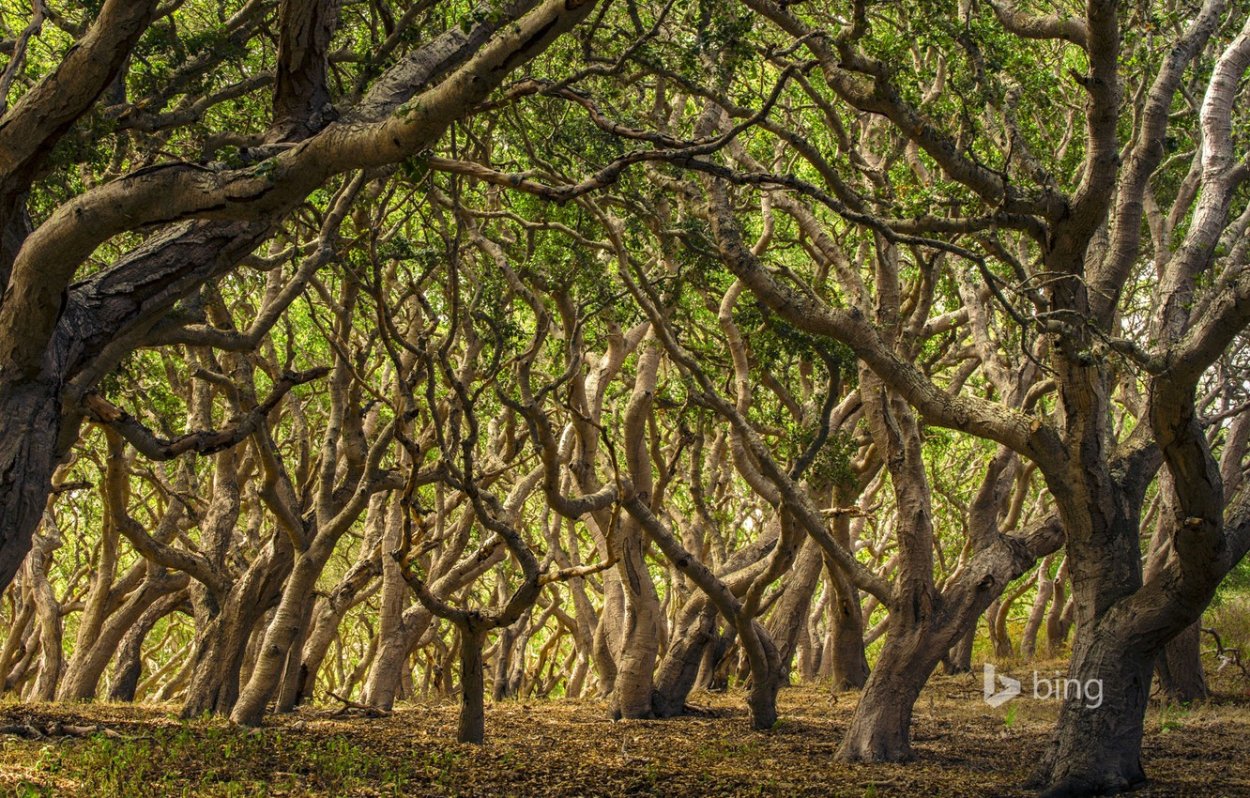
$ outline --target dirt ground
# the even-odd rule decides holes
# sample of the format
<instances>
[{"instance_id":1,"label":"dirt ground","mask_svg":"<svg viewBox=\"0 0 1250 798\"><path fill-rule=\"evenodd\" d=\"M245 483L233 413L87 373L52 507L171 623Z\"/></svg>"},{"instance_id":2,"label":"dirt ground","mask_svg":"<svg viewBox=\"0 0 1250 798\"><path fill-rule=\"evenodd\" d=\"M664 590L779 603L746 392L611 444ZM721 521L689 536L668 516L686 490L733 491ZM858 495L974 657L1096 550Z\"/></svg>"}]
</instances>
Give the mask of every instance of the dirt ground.
<instances>
[{"instance_id":1,"label":"dirt ground","mask_svg":"<svg viewBox=\"0 0 1250 798\"><path fill-rule=\"evenodd\" d=\"M781 721L771 733L749 732L740 693L693 696L698 713L674 720L611 722L598 701L508 701L488 708L486 745L478 747L454 744L455 704L407 705L385 718L345 718L324 707L273 719L261 731L245 732L219 720L179 721L170 707L115 705L0 705L0 725L29 724L46 730L58 721L81 735L29 740L11 734L0 737L0 791L19 796L443 796L856 796L1030 796L1021 786L1040 753L1058 705L1023 697L995 710L981 701L980 673L957 677L935 677L917 705L913 736L918 761L906 765L848 766L834 761L834 752L852 711L855 696L834 697L820 686L791 687L780 694ZM1147 721L1144 758L1152 783L1139 796L1250 796L1250 695L1239 685L1224 685L1213 701L1192 709L1152 708ZM84 735L80 727L96 723L109 731Z\"/></svg>"}]
</instances>

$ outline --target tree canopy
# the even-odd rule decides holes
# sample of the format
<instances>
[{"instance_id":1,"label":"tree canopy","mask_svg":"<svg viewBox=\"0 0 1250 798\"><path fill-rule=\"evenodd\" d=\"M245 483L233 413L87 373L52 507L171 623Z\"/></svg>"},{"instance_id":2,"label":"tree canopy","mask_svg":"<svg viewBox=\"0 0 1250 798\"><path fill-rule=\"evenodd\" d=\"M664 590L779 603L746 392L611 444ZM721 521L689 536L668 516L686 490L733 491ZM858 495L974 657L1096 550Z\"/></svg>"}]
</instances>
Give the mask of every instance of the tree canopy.
<instances>
[{"instance_id":1,"label":"tree canopy","mask_svg":"<svg viewBox=\"0 0 1250 798\"><path fill-rule=\"evenodd\" d=\"M484 695L602 696L616 718L681 715L694 688L742 684L753 730L776 726L778 689L819 675L860 696L836 756L851 763L909 760L912 708L934 669L969 670L982 617L995 654L1064 654L1073 680L1102 685L1098 707L1070 696L1038 761L1035 784L1053 796L1114 793L1145 781L1140 742L1153 680L1181 702L1205 696L1198 637L1203 612L1250 547L1249 401L1243 331L1250 320L1249 10L1239 2L690 0L83 0L0 0L0 556L9 630L0 649L2 688L30 700L178 700L186 717L213 712L246 726L325 698L384 713L404 698L458 684L462 742L485 737Z\"/></svg>"}]
</instances>

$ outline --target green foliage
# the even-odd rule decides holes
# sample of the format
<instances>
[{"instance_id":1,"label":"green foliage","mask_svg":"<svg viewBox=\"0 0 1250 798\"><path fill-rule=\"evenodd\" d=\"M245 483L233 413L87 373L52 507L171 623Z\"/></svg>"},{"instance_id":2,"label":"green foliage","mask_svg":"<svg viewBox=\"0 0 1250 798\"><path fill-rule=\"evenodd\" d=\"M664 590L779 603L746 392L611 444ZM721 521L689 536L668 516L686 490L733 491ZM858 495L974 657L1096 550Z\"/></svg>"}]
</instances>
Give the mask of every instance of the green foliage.
<instances>
[{"instance_id":1,"label":"green foliage","mask_svg":"<svg viewBox=\"0 0 1250 798\"><path fill-rule=\"evenodd\" d=\"M855 357L849 348L839 342L802 331L787 322L758 302L749 300L739 302L735 310L735 322L749 339L753 355L762 363L792 363L798 360L823 359L839 370L843 379L853 383L857 376Z\"/></svg>"},{"instance_id":2,"label":"green foliage","mask_svg":"<svg viewBox=\"0 0 1250 798\"><path fill-rule=\"evenodd\" d=\"M1006 707L1004 712L1003 719L1004 724L1007 729L1011 729L1014 725L1018 717L1019 707L1019 703L1009 703Z\"/></svg>"},{"instance_id":3,"label":"green foliage","mask_svg":"<svg viewBox=\"0 0 1250 798\"><path fill-rule=\"evenodd\" d=\"M461 754L455 751L435 751L428 760L391 759L341 736L308 737L284 732L246 733L216 723L197 721L170 727L155 726L147 736L135 739L116 739L100 734L71 746L43 746L34 767L45 776L73 778L81 794L106 795L126 798L179 793L225 798L290 794L293 789L310 789L338 796L370 788L384 795L403 795L419 785L443 794L455 794L454 772ZM52 795L51 789L30 781L18 788L33 796ZM275 773L264 768L265 761L277 764L284 772Z\"/></svg>"}]
</instances>

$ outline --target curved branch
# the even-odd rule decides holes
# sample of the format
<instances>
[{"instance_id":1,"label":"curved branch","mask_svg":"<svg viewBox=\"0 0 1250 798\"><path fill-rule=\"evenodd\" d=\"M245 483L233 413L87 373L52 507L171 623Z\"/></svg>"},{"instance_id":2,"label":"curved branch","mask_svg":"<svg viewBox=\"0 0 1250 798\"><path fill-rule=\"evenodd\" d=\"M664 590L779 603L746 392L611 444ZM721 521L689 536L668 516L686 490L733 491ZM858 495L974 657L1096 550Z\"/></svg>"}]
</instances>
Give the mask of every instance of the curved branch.
<instances>
[{"instance_id":1,"label":"curved branch","mask_svg":"<svg viewBox=\"0 0 1250 798\"><path fill-rule=\"evenodd\" d=\"M1087 49L1089 34L1085 21L1074 18L1062 17L1056 14L1046 15L1034 15L1021 11L1013 0L991 0L990 4L1003 27L1015 35L1029 39L1055 39L1067 41Z\"/></svg>"},{"instance_id":2,"label":"curved branch","mask_svg":"<svg viewBox=\"0 0 1250 798\"><path fill-rule=\"evenodd\" d=\"M88 416L95 422L109 426L147 458L158 461L170 460L189 452L204 455L216 453L238 444L251 435L292 388L310 382L327 374L330 369L322 367L304 372L286 374L275 384L269 397L249 413L228 427L218 430L199 430L168 440L160 438L127 413L98 394L89 394L81 401Z\"/></svg>"}]
</instances>

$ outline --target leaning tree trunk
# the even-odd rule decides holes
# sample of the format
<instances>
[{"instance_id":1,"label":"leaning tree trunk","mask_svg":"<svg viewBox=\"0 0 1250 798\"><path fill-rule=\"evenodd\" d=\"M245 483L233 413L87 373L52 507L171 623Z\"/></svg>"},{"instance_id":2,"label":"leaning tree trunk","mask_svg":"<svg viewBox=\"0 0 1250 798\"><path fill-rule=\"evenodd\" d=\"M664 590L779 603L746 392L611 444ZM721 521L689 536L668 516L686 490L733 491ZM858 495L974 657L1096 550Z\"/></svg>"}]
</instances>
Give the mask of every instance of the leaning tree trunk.
<instances>
[{"instance_id":1,"label":"leaning tree trunk","mask_svg":"<svg viewBox=\"0 0 1250 798\"><path fill-rule=\"evenodd\" d=\"M283 669L274 700L276 713L290 713L299 704L305 685L315 681L316 672L309 674L306 668L303 655L311 630L312 613L317 597L314 592L310 592L300 612L301 624L298 632L288 649Z\"/></svg>"},{"instance_id":2,"label":"leaning tree trunk","mask_svg":"<svg viewBox=\"0 0 1250 798\"><path fill-rule=\"evenodd\" d=\"M137 589L116 611L105 620L92 640L75 653L68 666L58 692L58 699L64 701L91 700L95 698L101 677L129 631L135 627L144 613L164 597L182 591L189 579L184 575L159 574L145 579Z\"/></svg>"},{"instance_id":3,"label":"leaning tree trunk","mask_svg":"<svg viewBox=\"0 0 1250 798\"><path fill-rule=\"evenodd\" d=\"M1002 660L1012 659L1015 653L1007 625L1007 621L1011 605L1010 597L1005 597L992 603L986 614L990 638L995 658Z\"/></svg>"},{"instance_id":4,"label":"leaning tree trunk","mask_svg":"<svg viewBox=\"0 0 1250 798\"><path fill-rule=\"evenodd\" d=\"M910 744L910 729L914 705L930 675L938 663L944 650L924 628L914 626L904 629L900 623L891 626L876 666L869 677L837 755L840 760L860 762L897 762L910 760L913 756Z\"/></svg>"},{"instance_id":5,"label":"leaning tree trunk","mask_svg":"<svg viewBox=\"0 0 1250 798\"><path fill-rule=\"evenodd\" d=\"M203 630L193 649L190 680L180 714L185 720L207 714L228 716L237 700L240 676L251 632L259 616L251 614L234 613L213 618Z\"/></svg>"},{"instance_id":6,"label":"leaning tree trunk","mask_svg":"<svg viewBox=\"0 0 1250 798\"><path fill-rule=\"evenodd\" d=\"M702 594L691 597L683 609L683 614L676 624L672 640L661 662L656 675L652 701L652 711L657 718L670 718L683 714L688 695L695 685L705 653L714 639L718 614L716 609Z\"/></svg>"},{"instance_id":7,"label":"leaning tree trunk","mask_svg":"<svg viewBox=\"0 0 1250 798\"><path fill-rule=\"evenodd\" d=\"M1046 626L1047 656L1056 657L1061 651L1065 643L1070 628L1074 605L1067 594L1067 566L1066 561L1061 566L1054 582L1054 594L1049 612L1046 619Z\"/></svg>"},{"instance_id":8,"label":"leaning tree trunk","mask_svg":"<svg viewBox=\"0 0 1250 798\"><path fill-rule=\"evenodd\" d=\"M824 567L824 555L816 541L809 537L803 543L791 574L784 583L784 591L773 609L769 624L770 634L777 647L785 677L789 679L800 641L805 631L813 597L817 590Z\"/></svg>"},{"instance_id":9,"label":"leaning tree trunk","mask_svg":"<svg viewBox=\"0 0 1250 798\"><path fill-rule=\"evenodd\" d=\"M306 703L312 699L317 677L331 645L337 636L340 624L348 611L374 594L380 586L376 579L380 571L381 557L376 555L367 560L363 558L354 566L330 594L317 602L313 614L313 623L302 650L296 703Z\"/></svg>"},{"instance_id":10,"label":"leaning tree trunk","mask_svg":"<svg viewBox=\"0 0 1250 798\"><path fill-rule=\"evenodd\" d=\"M244 726L259 726L268 703L278 688L289 656L299 659L302 647L295 644L302 639L308 620L310 598L330 552L330 548L314 546L307 551L300 553L284 586L272 620L259 634L259 643L253 668L231 712L231 720Z\"/></svg>"},{"instance_id":11,"label":"leaning tree trunk","mask_svg":"<svg viewBox=\"0 0 1250 798\"><path fill-rule=\"evenodd\" d=\"M941 593L931 591L896 600L890 609L890 626L877 664L869 678L837 756L844 761L904 761L911 758L910 726L914 704L934 669L951 648L971 631L990 603L1001 594L1004 588L1034 565L1037 559L1057 549L1063 541L1063 528L1056 517L1050 515L1010 541L1003 539L977 552L958 577L950 582Z\"/></svg>"},{"instance_id":12,"label":"leaning tree trunk","mask_svg":"<svg viewBox=\"0 0 1250 798\"><path fill-rule=\"evenodd\" d=\"M370 669L364 690L364 700L368 705L390 712L401 693L404 675L408 672L408 660L417 642L424 634L433 619L432 614L416 605L403 613L402 624L393 627L395 633L389 636L385 632L385 627L379 632L380 640L377 653Z\"/></svg>"},{"instance_id":13,"label":"leaning tree trunk","mask_svg":"<svg viewBox=\"0 0 1250 798\"><path fill-rule=\"evenodd\" d=\"M185 719L205 714L229 715L238 699L241 674L253 630L277 599L282 583L291 570L293 553L287 536L277 534L271 541L269 547L232 588L219 610L204 622L197 616L197 624L203 624L195 641L191 677L181 714Z\"/></svg>"},{"instance_id":14,"label":"leaning tree trunk","mask_svg":"<svg viewBox=\"0 0 1250 798\"><path fill-rule=\"evenodd\" d=\"M28 649L25 643L35 616L35 603L27 590L22 589L18 595L14 595L14 616L7 631L7 636L0 652L0 676L4 677L4 683L0 685L0 693L8 692L13 686L9 678L15 667L24 659ZM18 580L10 589L15 591L25 586Z\"/></svg>"},{"instance_id":15,"label":"leaning tree trunk","mask_svg":"<svg viewBox=\"0 0 1250 798\"><path fill-rule=\"evenodd\" d=\"M128 630L120 643L107 697L110 702L133 702L142 672L142 647L151 631L159 620L171 614L187 601L187 591L182 590L163 596L151 605Z\"/></svg>"}]
</instances>

